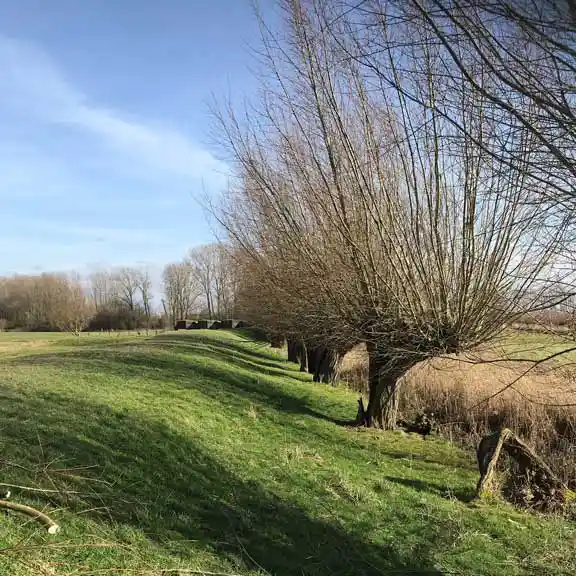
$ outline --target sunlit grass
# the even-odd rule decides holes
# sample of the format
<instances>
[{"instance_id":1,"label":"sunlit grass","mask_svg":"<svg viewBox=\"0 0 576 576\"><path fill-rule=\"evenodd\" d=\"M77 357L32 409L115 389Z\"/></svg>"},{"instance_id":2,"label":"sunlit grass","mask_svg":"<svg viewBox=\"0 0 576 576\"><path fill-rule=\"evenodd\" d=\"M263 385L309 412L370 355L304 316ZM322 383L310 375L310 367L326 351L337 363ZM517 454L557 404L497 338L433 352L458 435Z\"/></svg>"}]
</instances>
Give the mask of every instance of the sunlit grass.
<instances>
[{"instance_id":1,"label":"sunlit grass","mask_svg":"<svg viewBox=\"0 0 576 576\"><path fill-rule=\"evenodd\" d=\"M503 358L516 359L543 360L553 355L557 355L552 361L553 365L566 365L576 363L576 351L571 350L576 348L576 341L570 334L541 333L522 331L510 331L505 333L494 348Z\"/></svg>"},{"instance_id":2,"label":"sunlit grass","mask_svg":"<svg viewBox=\"0 0 576 576\"><path fill-rule=\"evenodd\" d=\"M83 494L35 495L14 490L13 499L48 510L62 525L62 533L52 538L23 516L0 514L0 547L54 544L74 547L35 549L0 554L0 574L103 574L102 570L131 569L138 574L160 574L159 570L179 567L208 572L285 575L342 574L571 574L576 567L574 526L564 520L526 515L505 506L475 506L470 502L478 476L473 458L441 440L349 429L333 422L355 416L356 396L344 390L315 384L271 349L225 332L195 331L146 337L133 334L117 338L105 336L56 337L43 347L21 346L0 357L0 480L9 483L79 491ZM89 548L84 544L105 543L107 547ZM0 342L10 342L9 335L0 335ZM70 467L90 467L70 472Z\"/></svg>"}]
</instances>

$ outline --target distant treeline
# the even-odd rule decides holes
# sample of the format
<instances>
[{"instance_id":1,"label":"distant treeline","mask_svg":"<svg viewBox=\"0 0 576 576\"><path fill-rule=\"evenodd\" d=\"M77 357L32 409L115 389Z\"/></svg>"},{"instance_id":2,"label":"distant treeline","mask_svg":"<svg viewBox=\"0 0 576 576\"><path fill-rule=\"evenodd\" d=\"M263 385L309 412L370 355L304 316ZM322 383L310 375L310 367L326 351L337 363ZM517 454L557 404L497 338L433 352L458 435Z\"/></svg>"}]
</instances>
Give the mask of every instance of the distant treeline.
<instances>
[{"instance_id":1,"label":"distant treeline","mask_svg":"<svg viewBox=\"0 0 576 576\"><path fill-rule=\"evenodd\" d=\"M235 317L236 281L233 264L224 246L215 243L191 249L182 261L166 264L162 274L162 291L155 294L149 271L145 266L101 269L83 278L76 274L47 273L32 275L17 275L0 278L0 330L53 331L67 331L77 333L84 331L153 329L173 328L179 320L190 317L206 319Z\"/></svg>"}]
</instances>

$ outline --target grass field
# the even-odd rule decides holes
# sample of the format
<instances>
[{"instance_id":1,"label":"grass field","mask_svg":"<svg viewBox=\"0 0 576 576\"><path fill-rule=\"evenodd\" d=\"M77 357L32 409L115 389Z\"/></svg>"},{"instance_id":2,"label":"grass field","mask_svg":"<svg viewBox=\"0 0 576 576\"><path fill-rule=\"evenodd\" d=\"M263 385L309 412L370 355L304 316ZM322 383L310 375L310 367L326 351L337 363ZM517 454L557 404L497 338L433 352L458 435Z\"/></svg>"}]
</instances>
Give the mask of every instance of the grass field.
<instances>
[{"instance_id":1,"label":"grass field","mask_svg":"<svg viewBox=\"0 0 576 576\"><path fill-rule=\"evenodd\" d=\"M0 482L51 489L57 493L36 494L14 489L12 499L47 510L63 527L58 535L50 536L23 515L0 514L0 574L182 575L186 574L297 575L456 574L460 575L573 574L576 570L576 525L563 519L525 514L505 506L471 503L478 475L473 457L438 439L347 429L333 422L354 415L357 396L342 389L314 384L272 350L225 332L198 331L151 336L56 336L0 335Z\"/></svg>"}]
</instances>

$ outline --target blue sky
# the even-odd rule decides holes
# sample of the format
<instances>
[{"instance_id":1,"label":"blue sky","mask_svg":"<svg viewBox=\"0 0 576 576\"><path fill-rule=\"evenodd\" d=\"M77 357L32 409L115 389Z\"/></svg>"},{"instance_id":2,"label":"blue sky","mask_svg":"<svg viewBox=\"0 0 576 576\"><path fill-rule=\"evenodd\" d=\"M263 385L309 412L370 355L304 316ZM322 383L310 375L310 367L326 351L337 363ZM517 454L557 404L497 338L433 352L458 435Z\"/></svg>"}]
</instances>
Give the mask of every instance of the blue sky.
<instances>
[{"instance_id":1,"label":"blue sky","mask_svg":"<svg viewBox=\"0 0 576 576\"><path fill-rule=\"evenodd\" d=\"M216 193L226 183L226 169L209 137L212 122L208 110L212 96L238 98L253 93L255 83L248 70L252 63L247 46L257 43L258 31L248 0L165 0L161 2L129 0L0 0L0 274L79 270L82 274L97 267L146 263L155 268L180 258L188 247L211 240L212 233L194 196L206 191Z\"/></svg>"}]
</instances>

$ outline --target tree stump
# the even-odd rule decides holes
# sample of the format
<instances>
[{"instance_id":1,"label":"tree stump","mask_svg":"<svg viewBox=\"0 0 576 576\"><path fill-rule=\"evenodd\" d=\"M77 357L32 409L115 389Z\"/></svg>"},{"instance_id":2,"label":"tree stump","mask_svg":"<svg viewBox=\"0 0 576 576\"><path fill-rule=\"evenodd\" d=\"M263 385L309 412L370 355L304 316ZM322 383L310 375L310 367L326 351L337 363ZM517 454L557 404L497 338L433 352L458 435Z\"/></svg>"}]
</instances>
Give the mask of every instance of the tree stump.
<instances>
[{"instance_id":1,"label":"tree stump","mask_svg":"<svg viewBox=\"0 0 576 576\"><path fill-rule=\"evenodd\" d=\"M499 493L506 499L517 505L544 510L548 510L560 507L564 504L566 493L566 487L543 460L516 435L509 429L505 428L500 431L486 436L482 439L478 447L477 454L480 477L477 487L478 497L482 498L490 494ZM502 466L502 453L507 456L508 466Z\"/></svg>"}]
</instances>

